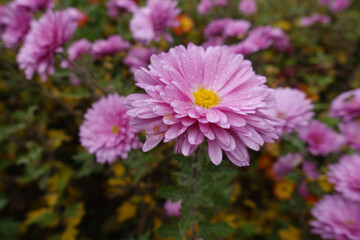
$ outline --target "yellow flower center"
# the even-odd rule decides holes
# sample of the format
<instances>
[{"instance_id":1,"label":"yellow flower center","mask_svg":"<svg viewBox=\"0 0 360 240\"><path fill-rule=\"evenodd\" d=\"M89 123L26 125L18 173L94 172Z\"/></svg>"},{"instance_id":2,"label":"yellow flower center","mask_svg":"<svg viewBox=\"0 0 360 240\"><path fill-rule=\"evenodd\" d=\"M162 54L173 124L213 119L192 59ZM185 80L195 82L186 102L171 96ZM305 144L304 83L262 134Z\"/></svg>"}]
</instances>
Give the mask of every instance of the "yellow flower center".
<instances>
[{"instance_id":1,"label":"yellow flower center","mask_svg":"<svg viewBox=\"0 0 360 240\"><path fill-rule=\"evenodd\" d=\"M118 125L117 127L116 125L112 127L112 133L117 134L118 132Z\"/></svg>"},{"instance_id":2,"label":"yellow flower center","mask_svg":"<svg viewBox=\"0 0 360 240\"><path fill-rule=\"evenodd\" d=\"M211 90L203 89L205 88L200 88L198 91L193 93L194 98L195 100L195 104L202 107L210 109L209 108L212 106L216 106L220 101L219 97L216 94L216 93Z\"/></svg>"},{"instance_id":3,"label":"yellow flower center","mask_svg":"<svg viewBox=\"0 0 360 240\"><path fill-rule=\"evenodd\" d=\"M349 225L354 225L355 223L355 221L351 219L349 219L344 222Z\"/></svg>"}]
</instances>

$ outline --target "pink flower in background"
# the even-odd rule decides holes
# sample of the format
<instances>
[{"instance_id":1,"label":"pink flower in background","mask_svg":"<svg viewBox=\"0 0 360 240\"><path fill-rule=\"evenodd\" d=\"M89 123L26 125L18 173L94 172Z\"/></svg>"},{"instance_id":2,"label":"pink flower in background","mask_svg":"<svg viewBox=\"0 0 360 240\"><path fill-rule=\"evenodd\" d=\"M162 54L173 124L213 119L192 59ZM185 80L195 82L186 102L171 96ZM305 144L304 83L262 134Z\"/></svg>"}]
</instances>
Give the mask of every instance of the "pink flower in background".
<instances>
[{"instance_id":1,"label":"pink flower in background","mask_svg":"<svg viewBox=\"0 0 360 240\"><path fill-rule=\"evenodd\" d=\"M242 13L246 15L252 15L257 9L257 4L255 0L241 0L239 3L238 10Z\"/></svg>"},{"instance_id":2,"label":"pink flower in background","mask_svg":"<svg viewBox=\"0 0 360 240\"><path fill-rule=\"evenodd\" d=\"M288 87L282 88L275 89L275 94L276 104L274 108L267 110L267 113L275 117L284 120L281 122L278 121L276 127L277 130L280 136L284 133L290 134L294 130L307 126L314 115L312 111L314 107L310 99L307 99L305 94L301 91L296 89L292 89Z\"/></svg>"},{"instance_id":3,"label":"pink flower in background","mask_svg":"<svg viewBox=\"0 0 360 240\"><path fill-rule=\"evenodd\" d=\"M340 135L332 129L327 126L327 125L316 120L312 120L309 126L298 131L299 137L304 141L309 144L308 149L313 155L321 155L325 156L330 153L337 151L343 146L345 142L343 136Z\"/></svg>"},{"instance_id":4,"label":"pink flower in background","mask_svg":"<svg viewBox=\"0 0 360 240\"><path fill-rule=\"evenodd\" d=\"M224 34L227 37L236 37L244 35L247 33L251 26L251 24L249 21L243 20L233 20L228 23L225 29Z\"/></svg>"},{"instance_id":5,"label":"pink flower in background","mask_svg":"<svg viewBox=\"0 0 360 240\"><path fill-rule=\"evenodd\" d=\"M321 14L312 14L314 15L304 17L300 19L300 25L304 27L309 27L315 24L316 23L320 23L325 25L329 24L331 20L329 16Z\"/></svg>"},{"instance_id":6,"label":"pink flower in background","mask_svg":"<svg viewBox=\"0 0 360 240\"><path fill-rule=\"evenodd\" d=\"M231 18L222 18L224 19L219 19L213 20L208 24L204 30L204 34L207 39L215 38L219 36L223 37L225 30L227 26L232 20Z\"/></svg>"},{"instance_id":7,"label":"pink flower in background","mask_svg":"<svg viewBox=\"0 0 360 240\"><path fill-rule=\"evenodd\" d=\"M328 195L322 198L319 202L315 204L310 213L315 217L315 220L311 221L310 224L312 228L312 233L319 234L325 239L348 240L356 240L360 239L360 203L351 201L346 199L342 196L338 194L333 195Z\"/></svg>"},{"instance_id":8,"label":"pink flower in background","mask_svg":"<svg viewBox=\"0 0 360 240\"><path fill-rule=\"evenodd\" d=\"M351 3L350 0L332 0L330 4L330 10L333 12L337 12L345 10L349 7L350 3Z\"/></svg>"},{"instance_id":9,"label":"pink flower in background","mask_svg":"<svg viewBox=\"0 0 360 240\"><path fill-rule=\"evenodd\" d=\"M291 46L288 36L279 28L274 28L270 26L260 26L250 31L246 39L240 43L230 46L234 53L246 55L262 50L266 49L272 46L279 51L283 51L287 49Z\"/></svg>"},{"instance_id":10,"label":"pink flower in background","mask_svg":"<svg viewBox=\"0 0 360 240\"><path fill-rule=\"evenodd\" d=\"M229 160L237 166L249 166L249 157L246 147L257 151L264 142L271 142L277 137L274 127L269 123L273 118L263 113L263 110L273 107L274 103L273 91L265 85L266 79L254 73L250 61L244 59L242 55L235 55L226 47L214 47L204 48L189 44L187 48L180 46L173 48L167 53L152 56L149 70L142 69L135 72L136 85L145 90L147 94L132 94L126 98L129 109L128 114L134 117L131 125L140 130L145 129L147 138L142 150L148 152L162 141L167 142L176 139L175 152L181 152L186 156L191 155L206 138L208 145L208 151L211 161L217 165L221 163L223 156L222 150L224 150Z\"/></svg>"},{"instance_id":11,"label":"pink flower in background","mask_svg":"<svg viewBox=\"0 0 360 240\"><path fill-rule=\"evenodd\" d=\"M212 0L201 0L197 7L197 9L198 13L202 14L206 14L206 13L210 12L211 8L212 10L213 3L212 5Z\"/></svg>"},{"instance_id":12,"label":"pink flower in background","mask_svg":"<svg viewBox=\"0 0 360 240\"><path fill-rule=\"evenodd\" d=\"M164 205L164 208L166 212L166 215L169 216L182 217L181 213L180 212L182 201L183 200L180 200L176 202L172 203L170 199L167 199Z\"/></svg>"},{"instance_id":13,"label":"pink flower in background","mask_svg":"<svg viewBox=\"0 0 360 240\"><path fill-rule=\"evenodd\" d=\"M227 0L201 0L197 7L197 9L198 13L202 14L206 14L206 13L210 12L213 6L225 6L229 3L228 2Z\"/></svg>"},{"instance_id":14,"label":"pink flower in background","mask_svg":"<svg viewBox=\"0 0 360 240\"><path fill-rule=\"evenodd\" d=\"M354 154L352 155L346 155L340 158L339 162L337 164L333 164L329 166L329 171L327 175L329 181L335 185L335 189L342 194L347 199L360 202L360 155L358 154Z\"/></svg>"},{"instance_id":15,"label":"pink flower in background","mask_svg":"<svg viewBox=\"0 0 360 240\"><path fill-rule=\"evenodd\" d=\"M102 57L108 55L112 55L125 50L129 48L131 44L127 41L123 40L121 36L119 35L114 35L107 38L108 39L103 39L97 40L93 43L91 53L92 51L92 55L96 58Z\"/></svg>"},{"instance_id":16,"label":"pink flower in background","mask_svg":"<svg viewBox=\"0 0 360 240\"><path fill-rule=\"evenodd\" d=\"M38 72L42 80L46 82L47 74L54 74L54 58L55 54L63 51L63 45L72 38L73 34L77 28L79 18L74 16L74 9L68 9L60 11L54 11L56 12L49 11L37 20L31 23L31 29L27 35L24 44L17 55L17 59L20 69L25 70L26 79L31 79L35 72Z\"/></svg>"},{"instance_id":17,"label":"pink flower in background","mask_svg":"<svg viewBox=\"0 0 360 240\"><path fill-rule=\"evenodd\" d=\"M146 67L147 66L150 59L150 57L154 52L155 54L155 49L151 48L139 47L134 47L127 55L124 59L124 64L128 65L130 67L130 71L134 73L135 71L136 70L142 67Z\"/></svg>"},{"instance_id":18,"label":"pink flower in background","mask_svg":"<svg viewBox=\"0 0 360 240\"><path fill-rule=\"evenodd\" d=\"M360 151L360 122L356 121L352 121L348 122L344 122L339 124L339 128L341 132L344 136L346 140L350 147L359 151Z\"/></svg>"},{"instance_id":19,"label":"pink flower in background","mask_svg":"<svg viewBox=\"0 0 360 240\"><path fill-rule=\"evenodd\" d=\"M318 0L319 4L324 6L329 4L331 0Z\"/></svg>"},{"instance_id":20,"label":"pink flower in background","mask_svg":"<svg viewBox=\"0 0 360 240\"><path fill-rule=\"evenodd\" d=\"M109 0L107 3L107 5L108 15L113 18L117 17L121 12L131 12L131 13L135 12L138 6L136 2L133 0Z\"/></svg>"},{"instance_id":21,"label":"pink flower in background","mask_svg":"<svg viewBox=\"0 0 360 240\"><path fill-rule=\"evenodd\" d=\"M342 118L347 121L360 116L360 88L357 89L348 91L341 94L331 102L330 113L329 111L330 116Z\"/></svg>"},{"instance_id":22,"label":"pink flower in background","mask_svg":"<svg viewBox=\"0 0 360 240\"><path fill-rule=\"evenodd\" d=\"M53 8L54 6L53 0L15 0L15 4L28 8L34 11L43 10L45 10Z\"/></svg>"},{"instance_id":23,"label":"pink flower in background","mask_svg":"<svg viewBox=\"0 0 360 240\"><path fill-rule=\"evenodd\" d=\"M226 38L231 36L236 37L245 34L249 29L251 25L251 23L245 20L236 20L229 18L224 18L222 19L217 19L212 21L208 24L204 30L204 34L207 39L211 42L218 43L217 45L222 45ZM218 42L217 39L219 39L220 40ZM222 41L220 41L221 38Z\"/></svg>"},{"instance_id":24,"label":"pink flower in background","mask_svg":"<svg viewBox=\"0 0 360 240\"><path fill-rule=\"evenodd\" d=\"M33 17L33 13L29 10L23 7L11 3L1 7L0 16L1 14L0 25L4 24L3 25L3 29L1 37L4 43L7 48L13 48L19 45L23 40L26 35L30 29L30 25Z\"/></svg>"},{"instance_id":25,"label":"pink flower in background","mask_svg":"<svg viewBox=\"0 0 360 240\"><path fill-rule=\"evenodd\" d=\"M319 173L316 167L316 164L314 163L309 161L305 161L302 165L302 169L304 172L307 178L312 179L317 179L319 175Z\"/></svg>"},{"instance_id":26,"label":"pink flower in background","mask_svg":"<svg viewBox=\"0 0 360 240\"><path fill-rule=\"evenodd\" d=\"M152 41L159 41L161 36L171 43L172 39L171 35L165 32L167 28L175 27L179 25L179 23L176 19L180 12L180 9L176 7L177 5L177 1L169 0L148 0L146 6L136 10L130 22L130 29L133 36L136 41L148 44Z\"/></svg>"},{"instance_id":27,"label":"pink flower in background","mask_svg":"<svg viewBox=\"0 0 360 240\"><path fill-rule=\"evenodd\" d=\"M291 171L299 165L300 165L303 160L302 156L300 153L296 153L294 154L290 153L286 155L281 157L274 163L273 167L275 175L280 178L291 172Z\"/></svg>"},{"instance_id":28,"label":"pink flower in background","mask_svg":"<svg viewBox=\"0 0 360 240\"><path fill-rule=\"evenodd\" d=\"M91 108L86 111L84 123L80 126L80 141L83 147L84 147L88 150L90 154L96 154L97 162L102 163L106 162L111 163L115 162L118 157L125 159L128 157L128 152L132 149L141 148L141 143L136 134L136 130L130 127L129 123L132 118L126 114L126 110L123 104L125 98L115 93L102 98L97 102L93 104Z\"/></svg>"},{"instance_id":29,"label":"pink flower in background","mask_svg":"<svg viewBox=\"0 0 360 240\"><path fill-rule=\"evenodd\" d=\"M67 51L69 60L72 62L78 59L83 55L86 54L90 54L92 45L91 42L86 39L83 38L75 42L69 47ZM71 66L71 62L70 64L67 60L63 60L60 65L64 68L70 68Z\"/></svg>"},{"instance_id":30,"label":"pink flower in background","mask_svg":"<svg viewBox=\"0 0 360 240\"><path fill-rule=\"evenodd\" d=\"M214 2L212 3L216 6L226 6L228 4L227 0L213 0Z\"/></svg>"}]
</instances>

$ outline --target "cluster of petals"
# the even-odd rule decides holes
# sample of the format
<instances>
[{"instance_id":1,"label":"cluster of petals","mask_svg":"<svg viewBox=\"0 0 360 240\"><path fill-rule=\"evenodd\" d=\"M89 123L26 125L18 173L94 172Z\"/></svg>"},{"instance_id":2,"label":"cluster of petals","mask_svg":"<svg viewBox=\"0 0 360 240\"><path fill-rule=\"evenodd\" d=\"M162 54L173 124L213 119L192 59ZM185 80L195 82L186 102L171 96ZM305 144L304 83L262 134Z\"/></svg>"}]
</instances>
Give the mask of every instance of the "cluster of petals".
<instances>
[{"instance_id":1,"label":"cluster of petals","mask_svg":"<svg viewBox=\"0 0 360 240\"><path fill-rule=\"evenodd\" d=\"M330 9L331 11L335 13L338 12L345 10L350 6L351 2L351 0L320 0L320 4L325 6L326 4Z\"/></svg>"},{"instance_id":2,"label":"cluster of petals","mask_svg":"<svg viewBox=\"0 0 360 240\"><path fill-rule=\"evenodd\" d=\"M138 8L135 12L130 22L130 28L132 35L136 41L147 44L153 41L159 41L162 35L168 42L172 41L172 38L170 34L166 33L167 28L177 27L179 24L176 17L180 14L180 9L176 7L178 2L174 0L147 0L147 3L145 7Z\"/></svg>"},{"instance_id":3,"label":"cluster of petals","mask_svg":"<svg viewBox=\"0 0 360 240\"><path fill-rule=\"evenodd\" d=\"M224 19L220 19L214 20L208 24L206 28L204 30L204 34L207 39L209 39L217 37L221 37L225 39L227 37L235 37L240 35L244 35L248 31L251 26L251 22L244 20L237 20L229 18L222 18Z\"/></svg>"},{"instance_id":4,"label":"cluster of petals","mask_svg":"<svg viewBox=\"0 0 360 240\"><path fill-rule=\"evenodd\" d=\"M269 26L260 26L250 31L246 39L239 43L231 46L234 53L246 55L262 50L266 49L272 46L279 51L284 51L290 47L290 42L288 37L280 28L276 28Z\"/></svg>"},{"instance_id":5,"label":"cluster of petals","mask_svg":"<svg viewBox=\"0 0 360 240\"><path fill-rule=\"evenodd\" d=\"M62 67L65 68L69 68L71 67L71 63L80 58L84 55L86 54L90 54L91 52L92 45L91 42L84 38L79 40L78 40L71 45L68 49L67 51L70 62L67 60L63 60L61 64Z\"/></svg>"},{"instance_id":6,"label":"cluster of petals","mask_svg":"<svg viewBox=\"0 0 360 240\"><path fill-rule=\"evenodd\" d=\"M314 155L321 155L325 156L330 153L337 151L344 145L345 141L344 137L339 134L335 131L327 126L327 125L316 120L312 120L309 125L309 126L298 131L299 137L309 145L308 150Z\"/></svg>"},{"instance_id":7,"label":"cluster of petals","mask_svg":"<svg viewBox=\"0 0 360 240\"><path fill-rule=\"evenodd\" d=\"M347 121L360 116L360 88L348 91L341 94L331 102L330 110L329 114L333 117L337 117L342 118L346 121Z\"/></svg>"},{"instance_id":8,"label":"cluster of petals","mask_svg":"<svg viewBox=\"0 0 360 240\"><path fill-rule=\"evenodd\" d=\"M45 81L47 77L47 73L54 74L54 56L55 54L63 51L62 46L71 39L78 25L78 21L84 16L81 12L72 8L60 11L47 11L42 17L31 23L31 28L28 34L26 35L24 43L17 56L17 61L20 68L25 70L26 79L31 79L35 72L38 72L42 80Z\"/></svg>"},{"instance_id":9,"label":"cluster of petals","mask_svg":"<svg viewBox=\"0 0 360 240\"><path fill-rule=\"evenodd\" d=\"M131 13L135 12L138 6L135 0L109 0L107 3L107 7L108 15L113 18L117 17L121 12L131 12Z\"/></svg>"},{"instance_id":10,"label":"cluster of petals","mask_svg":"<svg viewBox=\"0 0 360 240\"><path fill-rule=\"evenodd\" d=\"M296 153L294 154L290 153L286 155L281 157L274 163L273 167L275 175L279 178L280 178L291 172L293 169L300 165L303 160L302 156L300 153Z\"/></svg>"},{"instance_id":11,"label":"cluster of petals","mask_svg":"<svg viewBox=\"0 0 360 240\"><path fill-rule=\"evenodd\" d=\"M304 161L302 165L302 169L306 177L310 179L316 179L318 178L320 174L319 171L318 171L315 163L308 161Z\"/></svg>"},{"instance_id":12,"label":"cluster of petals","mask_svg":"<svg viewBox=\"0 0 360 240\"><path fill-rule=\"evenodd\" d=\"M198 13L202 14L206 14L210 12L214 5L215 6L224 6L228 4L227 0L201 0L197 7L197 9Z\"/></svg>"},{"instance_id":13,"label":"cluster of petals","mask_svg":"<svg viewBox=\"0 0 360 240\"><path fill-rule=\"evenodd\" d=\"M257 4L255 0L241 0L239 3L238 8L239 12L246 15L252 15L257 9Z\"/></svg>"},{"instance_id":14,"label":"cluster of petals","mask_svg":"<svg viewBox=\"0 0 360 240\"><path fill-rule=\"evenodd\" d=\"M310 99L306 99L306 94L299 90L287 87L285 88L279 88L275 89L275 94L276 104L274 108L267 110L267 113L275 117L284 120L277 122L276 128L280 136L283 132L288 134L297 129L307 126L314 115L312 111L314 107Z\"/></svg>"},{"instance_id":15,"label":"cluster of petals","mask_svg":"<svg viewBox=\"0 0 360 240\"><path fill-rule=\"evenodd\" d=\"M54 6L54 0L15 0L15 4L28 8L34 11L45 10L52 9Z\"/></svg>"},{"instance_id":16,"label":"cluster of petals","mask_svg":"<svg viewBox=\"0 0 360 240\"><path fill-rule=\"evenodd\" d=\"M352 155L346 155L340 158L339 162L335 164L329 166L329 171L327 175L328 177L328 181L334 184L336 190L340 193L346 198L350 200L356 201L360 203L360 178L359 174L360 170L360 154L354 154Z\"/></svg>"},{"instance_id":17,"label":"cluster of petals","mask_svg":"<svg viewBox=\"0 0 360 240\"><path fill-rule=\"evenodd\" d=\"M347 240L356 240L360 239L360 203L349 200L338 194L332 195L327 195L321 199L318 203L315 204L311 211L312 216L316 219L309 223L312 227L312 233L319 234L324 239Z\"/></svg>"},{"instance_id":18,"label":"cluster of petals","mask_svg":"<svg viewBox=\"0 0 360 240\"><path fill-rule=\"evenodd\" d=\"M300 19L300 26L307 27L309 27L315 24L316 23L320 23L325 25L329 24L331 20L329 16L323 14L319 14L317 13L310 16L307 16Z\"/></svg>"},{"instance_id":19,"label":"cluster of petals","mask_svg":"<svg viewBox=\"0 0 360 240\"><path fill-rule=\"evenodd\" d=\"M128 114L134 117L132 121L132 126L137 129L146 131L146 141L143 147L143 151L149 151L162 141L167 142L176 139L175 152L181 152L186 156L191 155L206 138L210 160L217 165L221 163L223 156L222 150L224 150L229 160L237 166L249 166L249 156L246 146L257 151L264 142L273 142L277 137L276 131L271 124L275 119L262 111L274 106L273 91L265 85L266 79L254 73L250 61L244 60L243 56L234 54L226 47L210 47L206 49L189 43L187 48L180 46L173 48L168 52L152 56L149 70L143 68L135 72L136 85L145 90L147 94L132 94L127 97Z\"/></svg>"},{"instance_id":20,"label":"cluster of petals","mask_svg":"<svg viewBox=\"0 0 360 240\"><path fill-rule=\"evenodd\" d=\"M94 57L95 58L99 58L108 55L112 55L125 50L129 48L131 44L127 41L123 40L121 36L119 35L112 35L106 39L102 39L98 40L95 41L92 46L91 52Z\"/></svg>"},{"instance_id":21,"label":"cluster of petals","mask_svg":"<svg viewBox=\"0 0 360 240\"><path fill-rule=\"evenodd\" d=\"M164 208L167 216L171 216L180 217L178 218L182 217L181 213L180 212L182 201L182 200L177 201L172 203L170 199L167 199L164 205Z\"/></svg>"},{"instance_id":22,"label":"cluster of petals","mask_svg":"<svg viewBox=\"0 0 360 240\"><path fill-rule=\"evenodd\" d=\"M347 122L343 122L339 124L339 128L341 132L345 138L346 141L349 146L354 149L360 151L360 122L355 120Z\"/></svg>"},{"instance_id":23,"label":"cluster of petals","mask_svg":"<svg viewBox=\"0 0 360 240\"><path fill-rule=\"evenodd\" d=\"M132 48L124 59L123 61L124 63L125 64L130 67L130 71L133 73L138 69L142 67L146 67L149 61L152 54L155 53L155 49L153 48L137 47L133 47L135 48Z\"/></svg>"},{"instance_id":24,"label":"cluster of petals","mask_svg":"<svg viewBox=\"0 0 360 240\"><path fill-rule=\"evenodd\" d=\"M85 115L85 119L83 123L80 127L80 141L83 147L87 149L90 154L96 154L97 162L102 163L107 162L111 164L119 157L126 159L130 150L141 147L141 143L136 134L137 133L129 124L131 117L126 114L126 109L124 105L124 100L125 98L117 94L113 94L102 98L88 109Z\"/></svg>"},{"instance_id":25,"label":"cluster of petals","mask_svg":"<svg viewBox=\"0 0 360 240\"><path fill-rule=\"evenodd\" d=\"M19 45L23 40L30 29L31 22L33 17L33 12L27 8L17 5L13 3L8 4L0 7L0 29L1 27L0 34L1 38L7 48L13 48Z\"/></svg>"}]
</instances>

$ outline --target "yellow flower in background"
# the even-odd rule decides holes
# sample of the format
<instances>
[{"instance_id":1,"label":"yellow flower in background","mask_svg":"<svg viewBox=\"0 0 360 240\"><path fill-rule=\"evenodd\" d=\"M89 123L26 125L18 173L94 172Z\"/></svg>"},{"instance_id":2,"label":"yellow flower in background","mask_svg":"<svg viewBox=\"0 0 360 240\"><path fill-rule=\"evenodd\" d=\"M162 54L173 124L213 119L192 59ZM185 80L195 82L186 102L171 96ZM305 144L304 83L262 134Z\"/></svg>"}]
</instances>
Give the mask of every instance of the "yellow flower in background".
<instances>
[{"instance_id":1,"label":"yellow flower in background","mask_svg":"<svg viewBox=\"0 0 360 240\"><path fill-rule=\"evenodd\" d=\"M283 20L278 20L275 24L275 26L280 28L284 30L285 31L287 31L291 29L292 28L292 24L290 22Z\"/></svg>"},{"instance_id":2,"label":"yellow flower in background","mask_svg":"<svg viewBox=\"0 0 360 240\"><path fill-rule=\"evenodd\" d=\"M301 235L299 230L298 229L291 226L287 229L282 229L278 230L278 235L280 240L299 240L301 239Z\"/></svg>"},{"instance_id":3,"label":"yellow flower in background","mask_svg":"<svg viewBox=\"0 0 360 240\"><path fill-rule=\"evenodd\" d=\"M326 175L321 175L318 177L318 181L317 181L321 189L326 193L328 193L332 191L333 189L333 184L329 183L327 180L327 179Z\"/></svg>"},{"instance_id":4,"label":"yellow flower in background","mask_svg":"<svg viewBox=\"0 0 360 240\"><path fill-rule=\"evenodd\" d=\"M277 199L278 198L280 200L287 200L291 198L291 196L295 189L295 184L287 180L283 180L283 181L276 182L274 189L274 193Z\"/></svg>"},{"instance_id":5,"label":"yellow flower in background","mask_svg":"<svg viewBox=\"0 0 360 240\"><path fill-rule=\"evenodd\" d=\"M185 33L187 33L191 31L193 27L193 21L189 16L185 15L178 15L177 18L176 18L179 23L179 26L172 29L176 35L181 35Z\"/></svg>"},{"instance_id":6,"label":"yellow flower in background","mask_svg":"<svg viewBox=\"0 0 360 240\"><path fill-rule=\"evenodd\" d=\"M128 201L126 202L124 202L121 206L117 208L117 219L119 222L123 222L132 218L135 217L137 210L137 206L132 203Z\"/></svg>"}]
</instances>

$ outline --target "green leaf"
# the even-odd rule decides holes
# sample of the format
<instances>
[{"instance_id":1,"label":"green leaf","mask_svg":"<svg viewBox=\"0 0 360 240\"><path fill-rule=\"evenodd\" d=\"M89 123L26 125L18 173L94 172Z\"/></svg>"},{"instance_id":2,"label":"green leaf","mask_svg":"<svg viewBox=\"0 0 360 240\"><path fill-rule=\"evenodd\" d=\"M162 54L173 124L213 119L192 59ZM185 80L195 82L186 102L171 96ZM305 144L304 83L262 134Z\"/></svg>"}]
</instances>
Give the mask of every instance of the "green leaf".
<instances>
[{"instance_id":1,"label":"green leaf","mask_svg":"<svg viewBox=\"0 0 360 240\"><path fill-rule=\"evenodd\" d=\"M0 199L0 210L2 210L6 205L8 203L8 199L4 196L3 195Z\"/></svg>"},{"instance_id":2,"label":"green leaf","mask_svg":"<svg viewBox=\"0 0 360 240\"><path fill-rule=\"evenodd\" d=\"M160 228L157 229L157 234L158 234L160 238L165 238L163 239L170 237L179 237L179 231L177 227L172 225L163 224Z\"/></svg>"},{"instance_id":3,"label":"green leaf","mask_svg":"<svg viewBox=\"0 0 360 240\"><path fill-rule=\"evenodd\" d=\"M188 189L189 188L179 186L178 188L177 188L170 186L166 186L168 187L163 187L158 190L157 193L160 196L164 198L168 198L173 202L181 200L185 198L187 193L189 192Z\"/></svg>"},{"instance_id":4,"label":"green leaf","mask_svg":"<svg viewBox=\"0 0 360 240\"><path fill-rule=\"evenodd\" d=\"M228 223L222 222L217 222L215 223L210 225L204 226L199 226L201 227L203 231L207 231L212 233L218 236L222 237L226 237L233 233L234 233L235 229L234 229L227 224Z\"/></svg>"}]
</instances>

